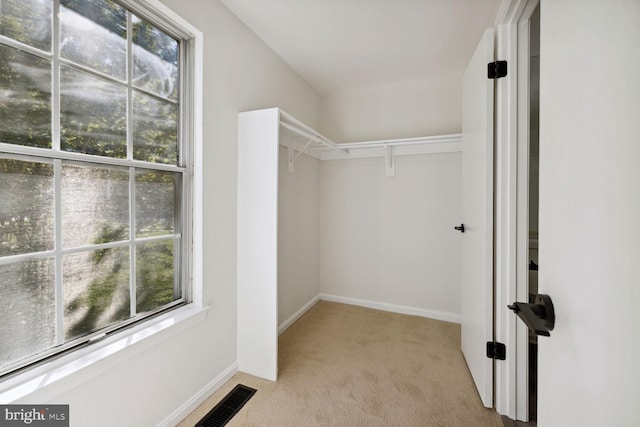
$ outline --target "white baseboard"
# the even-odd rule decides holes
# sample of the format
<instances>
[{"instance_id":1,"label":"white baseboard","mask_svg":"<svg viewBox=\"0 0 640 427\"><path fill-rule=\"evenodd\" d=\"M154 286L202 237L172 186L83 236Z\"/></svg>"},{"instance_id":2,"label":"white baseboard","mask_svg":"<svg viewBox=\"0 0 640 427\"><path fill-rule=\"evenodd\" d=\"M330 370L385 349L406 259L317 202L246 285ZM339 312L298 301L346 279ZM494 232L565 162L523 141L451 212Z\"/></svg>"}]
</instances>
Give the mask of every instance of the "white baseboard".
<instances>
[{"instance_id":1,"label":"white baseboard","mask_svg":"<svg viewBox=\"0 0 640 427\"><path fill-rule=\"evenodd\" d=\"M320 300L320 295L317 295L309 301L302 307L280 325L278 329L278 334L281 334L310 309Z\"/></svg>"},{"instance_id":2,"label":"white baseboard","mask_svg":"<svg viewBox=\"0 0 640 427\"><path fill-rule=\"evenodd\" d=\"M210 396L236 374L239 369L239 363L236 361L198 392L166 418L157 425L157 427L174 427L185 418Z\"/></svg>"},{"instance_id":3,"label":"white baseboard","mask_svg":"<svg viewBox=\"0 0 640 427\"><path fill-rule=\"evenodd\" d=\"M438 320L461 324L461 316L458 314L425 309L414 307L397 305L393 304L375 301L353 298L321 293L319 296L320 300L341 303L369 308L402 314L413 315Z\"/></svg>"}]
</instances>

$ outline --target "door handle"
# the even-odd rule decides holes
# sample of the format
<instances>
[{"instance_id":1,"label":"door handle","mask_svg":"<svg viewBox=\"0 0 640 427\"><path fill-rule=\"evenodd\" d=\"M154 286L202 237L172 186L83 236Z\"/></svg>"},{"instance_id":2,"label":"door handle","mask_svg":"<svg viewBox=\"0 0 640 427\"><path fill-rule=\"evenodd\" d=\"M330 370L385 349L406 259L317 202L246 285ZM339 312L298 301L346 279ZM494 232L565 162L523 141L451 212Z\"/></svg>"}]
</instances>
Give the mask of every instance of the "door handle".
<instances>
[{"instance_id":1,"label":"door handle","mask_svg":"<svg viewBox=\"0 0 640 427\"><path fill-rule=\"evenodd\" d=\"M464 224L459 225L461 226L455 226L454 229L460 231L462 233L466 232L465 231L465 227Z\"/></svg>"},{"instance_id":2,"label":"door handle","mask_svg":"<svg viewBox=\"0 0 640 427\"><path fill-rule=\"evenodd\" d=\"M519 302L515 302L507 307L513 311L528 327L532 331L539 335L550 336L550 330L553 330L555 322L555 314L553 304L551 299L548 295L538 294L533 304Z\"/></svg>"}]
</instances>

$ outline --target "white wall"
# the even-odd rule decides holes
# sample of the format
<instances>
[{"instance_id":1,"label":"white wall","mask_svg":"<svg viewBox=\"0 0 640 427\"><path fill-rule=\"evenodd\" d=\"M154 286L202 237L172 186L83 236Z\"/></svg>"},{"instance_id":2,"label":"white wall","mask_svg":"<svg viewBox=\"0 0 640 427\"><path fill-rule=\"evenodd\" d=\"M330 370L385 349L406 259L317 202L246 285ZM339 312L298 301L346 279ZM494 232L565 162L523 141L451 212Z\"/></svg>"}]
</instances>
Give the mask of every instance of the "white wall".
<instances>
[{"instance_id":1,"label":"white wall","mask_svg":"<svg viewBox=\"0 0 640 427\"><path fill-rule=\"evenodd\" d=\"M321 125L320 131L337 142L351 142L439 135L457 133L461 132L462 97L461 90L462 73L453 75L431 76L420 79L383 85L353 89L323 95L321 101Z\"/></svg>"},{"instance_id":2,"label":"white wall","mask_svg":"<svg viewBox=\"0 0 640 427\"><path fill-rule=\"evenodd\" d=\"M396 179L384 178L384 158L326 161L321 164L321 247L320 288L322 293L392 305L387 308L459 322L460 308L460 236L452 227L461 222L461 162L459 153L396 157ZM461 74L424 77L420 79L323 94L321 100L321 131L336 142L353 142L461 133L462 113Z\"/></svg>"},{"instance_id":3,"label":"white wall","mask_svg":"<svg viewBox=\"0 0 640 427\"><path fill-rule=\"evenodd\" d=\"M396 178L385 178L384 158L323 161L321 168L321 249L320 288L323 293L414 308L415 313L459 322L460 306L460 263L461 257L460 234L452 228L461 222L461 153L443 153L396 157Z\"/></svg>"},{"instance_id":4,"label":"white wall","mask_svg":"<svg viewBox=\"0 0 640 427\"><path fill-rule=\"evenodd\" d=\"M217 0L163 0L164 3L204 33L204 261L204 304L211 306L206 320L187 331L142 351L130 350L128 359L107 370L97 366L89 367L72 379L80 384L70 388L56 383L38 395L31 396L28 401L40 403L49 402L70 404L72 426L137 427L156 426L237 361L237 339L236 252L237 123L239 111L279 106L312 126L317 126L319 96L312 89Z\"/></svg>"},{"instance_id":5,"label":"white wall","mask_svg":"<svg viewBox=\"0 0 640 427\"><path fill-rule=\"evenodd\" d=\"M288 167L288 148L281 146L279 159L278 234L278 325L281 325L307 303L319 294L320 260L319 248L320 242L320 161L303 153L294 161L294 172L290 173Z\"/></svg>"},{"instance_id":6,"label":"white wall","mask_svg":"<svg viewBox=\"0 0 640 427\"><path fill-rule=\"evenodd\" d=\"M640 228L636 226L640 213L640 170L638 166L640 123L640 1L554 0L541 3L540 170L540 292L552 296L557 317L551 337L539 339L538 426L638 426L638 405L640 393L640 370L637 363L640 350L640 326L638 263L640 256Z\"/></svg>"}]
</instances>

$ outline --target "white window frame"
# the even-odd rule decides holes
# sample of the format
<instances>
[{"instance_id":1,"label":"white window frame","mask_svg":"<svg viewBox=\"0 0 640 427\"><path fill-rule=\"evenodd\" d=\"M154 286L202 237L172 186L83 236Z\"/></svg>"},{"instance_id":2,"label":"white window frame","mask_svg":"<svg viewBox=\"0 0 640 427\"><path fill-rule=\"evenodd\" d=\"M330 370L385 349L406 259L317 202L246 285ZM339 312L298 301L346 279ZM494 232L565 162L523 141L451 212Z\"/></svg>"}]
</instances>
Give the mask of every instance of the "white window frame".
<instances>
[{"instance_id":1,"label":"white window frame","mask_svg":"<svg viewBox=\"0 0 640 427\"><path fill-rule=\"evenodd\" d=\"M173 35L185 40L181 51L184 77L181 81L188 90L183 90L180 131L190 152L180 153L183 164L191 171L190 182L183 195L183 210L189 212L182 236L184 246L189 253L182 265L182 277L185 282L184 291L190 303L106 336L102 335L91 345L63 354L8 376L0 382L0 402L7 403L14 402L36 393L41 398L45 398L51 385L64 380L65 387L72 387L86 381L85 375L74 375L89 368L101 371L129 357L134 352L142 351L163 341L205 319L208 308L203 306L202 283L202 260L203 202L202 198L203 178L202 158L203 138L202 126L203 110L203 33L157 0L117 0L124 6L153 24L160 25L163 30L170 28L176 31ZM59 158L71 160L80 159L73 153L62 153ZM25 151L18 147L16 154L34 154L28 146ZM132 161L142 167L148 163ZM161 165L154 165L153 169L163 169ZM84 162L88 159L85 155L79 155ZM32 148L37 153L43 149Z\"/></svg>"}]
</instances>

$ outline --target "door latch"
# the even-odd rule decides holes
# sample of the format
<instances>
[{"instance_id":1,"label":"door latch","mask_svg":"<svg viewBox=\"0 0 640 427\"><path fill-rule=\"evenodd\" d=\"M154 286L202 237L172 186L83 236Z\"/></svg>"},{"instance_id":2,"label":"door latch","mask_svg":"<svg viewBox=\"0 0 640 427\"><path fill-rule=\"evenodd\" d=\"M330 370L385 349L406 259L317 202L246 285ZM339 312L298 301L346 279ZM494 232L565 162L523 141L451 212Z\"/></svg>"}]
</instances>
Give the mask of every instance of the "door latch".
<instances>
[{"instance_id":1,"label":"door latch","mask_svg":"<svg viewBox=\"0 0 640 427\"><path fill-rule=\"evenodd\" d=\"M461 226L455 226L454 229L460 231L462 233L466 232L465 231L465 227L464 224L459 225Z\"/></svg>"}]
</instances>

